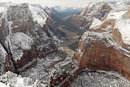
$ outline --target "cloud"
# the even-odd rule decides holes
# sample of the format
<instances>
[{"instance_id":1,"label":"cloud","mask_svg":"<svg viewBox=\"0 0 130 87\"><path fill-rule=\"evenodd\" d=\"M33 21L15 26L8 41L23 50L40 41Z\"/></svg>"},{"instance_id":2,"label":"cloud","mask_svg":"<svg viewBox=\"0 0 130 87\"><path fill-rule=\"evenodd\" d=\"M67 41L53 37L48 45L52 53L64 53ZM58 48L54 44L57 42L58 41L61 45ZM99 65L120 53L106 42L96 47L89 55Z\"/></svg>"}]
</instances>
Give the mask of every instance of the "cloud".
<instances>
[{"instance_id":1,"label":"cloud","mask_svg":"<svg viewBox=\"0 0 130 87\"><path fill-rule=\"evenodd\" d=\"M91 2L105 1L111 1L109 0L0 0L0 2L9 2L10 1L16 3L28 3L35 4L39 4L51 7L56 6L70 7L76 7L74 8L79 7L86 7L89 1L90 2L93 1Z\"/></svg>"},{"instance_id":2,"label":"cloud","mask_svg":"<svg viewBox=\"0 0 130 87\"><path fill-rule=\"evenodd\" d=\"M0 0L0 2L7 2L11 1L9 2L20 3L27 3L36 4L40 4L51 7L55 6L59 6L72 7L76 7L85 6L88 2L90 0Z\"/></svg>"}]
</instances>

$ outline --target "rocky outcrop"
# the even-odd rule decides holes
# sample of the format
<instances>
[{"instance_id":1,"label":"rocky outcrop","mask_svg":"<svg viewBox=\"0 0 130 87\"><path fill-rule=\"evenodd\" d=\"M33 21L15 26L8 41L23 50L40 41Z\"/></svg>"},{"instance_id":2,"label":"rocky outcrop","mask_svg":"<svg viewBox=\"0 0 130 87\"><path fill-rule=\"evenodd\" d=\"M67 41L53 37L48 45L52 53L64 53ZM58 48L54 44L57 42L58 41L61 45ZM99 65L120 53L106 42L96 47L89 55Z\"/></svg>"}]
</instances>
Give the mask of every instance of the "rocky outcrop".
<instances>
[{"instance_id":1,"label":"rocky outcrop","mask_svg":"<svg viewBox=\"0 0 130 87\"><path fill-rule=\"evenodd\" d=\"M6 71L10 70L10 69L14 71L12 68L16 67L17 68L19 72L24 71L36 65L37 63L37 58L43 58L48 55L52 53L57 51L57 47L56 47L55 43L58 43L59 39L55 36L59 33L58 32L56 28L57 27L55 22L53 21L42 7L38 5L21 4L5 3L0 3L0 9L4 9L0 11L0 41L2 44L0 49L1 51L0 59L2 60L1 63L1 64L5 63L9 66L7 67L3 67L7 65L1 65ZM2 70L1 72L5 71L2 69L1 69Z\"/></svg>"},{"instance_id":2,"label":"rocky outcrop","mask_svg":"<svg viewBox=\"0 0 130 87\"><path fill-rule=\"evenodd\" d=\"M101 3L95 4L90 3L86 9L79 15L74 15L72 18L72 23L78 27L80 27L80 29L83 29L88 30L92 22L94 17L100 20L108 13L111 12L109 11L113 9L106 3L104 2Z\"/></svg>"},{"instance_id":3,"label":"rocky outcrop","mask_svg":"<svg viewBox=\"0 0 130 87\"><path fill-rule=\"evenodd\" d=\"M127 11L130 12L127 10L117 10L119 11L113 10L107 16L104 21L100 22L102 23L94 24L97 22L92 23L92 24L90 27L89 31L88 31L83 34L79 44L79 47L76 54L74 55L73 59L79 60L78 61L79 66L83 68L87 68L91 70L102 70L111 71L115 71L120 73L128 79L130 80L130 65L129 67L130 59L130 41L129 37L130 31L128 25L129 27L129 22L127 21L130 21L129 19L125 19L124 15L127 14ZM119 12L120 14L120 15L118 14ZM96 19L95 21L97 21Z\"/></svg>"}]
</instances>

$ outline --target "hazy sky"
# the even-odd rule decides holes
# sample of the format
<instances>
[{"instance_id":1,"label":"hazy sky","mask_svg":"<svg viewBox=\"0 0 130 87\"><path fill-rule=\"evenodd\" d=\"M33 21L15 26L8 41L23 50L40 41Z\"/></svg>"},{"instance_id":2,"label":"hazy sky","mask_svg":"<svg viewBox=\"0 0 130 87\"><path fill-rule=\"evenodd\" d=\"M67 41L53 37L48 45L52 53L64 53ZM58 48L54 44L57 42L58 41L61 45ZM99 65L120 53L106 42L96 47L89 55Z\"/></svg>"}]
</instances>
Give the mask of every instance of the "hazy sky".
<instances>
[{"instance_id":1,"label":"hazy sky","mask_svg":"<svg viewBox=\"0 0 130 87\"><path fill-rule=\"evenodd\" d=\"M111 1L109 0L0 0L0 2L9 2L10 1L16 3L27 3L36 4L40 4L51 7L55 6L59 6L70 7L85 7L86 6L88 2L93 1L93 2L104 1Z\"/></svg>"}]
</instances>

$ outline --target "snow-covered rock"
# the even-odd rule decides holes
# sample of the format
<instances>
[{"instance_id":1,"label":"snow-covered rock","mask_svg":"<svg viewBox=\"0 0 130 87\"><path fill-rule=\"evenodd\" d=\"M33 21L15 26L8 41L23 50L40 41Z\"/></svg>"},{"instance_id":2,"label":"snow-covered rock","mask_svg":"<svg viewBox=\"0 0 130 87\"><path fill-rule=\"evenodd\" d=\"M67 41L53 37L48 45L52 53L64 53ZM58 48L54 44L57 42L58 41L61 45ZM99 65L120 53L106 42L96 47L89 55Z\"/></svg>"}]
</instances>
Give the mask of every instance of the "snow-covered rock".
<instances>
[{"instance_id":1,"label":"snow-covered rock","mask_svg":"<svg viewBox=\"0 0 130 87\"><path fill-rule=\"evenodd\" d=\"M38 80L33 81L33 80L27 77L22 77L19 75L17 75L11 72L7 72L7 73L1 76L0 77L0 87L46 87L47 85L42 83Z\"/></svg>"},{"instance_id":2,"label":"snow-covered rock","mask_svg":"<svg viewBox=\"0 0 130 87\"><path fill-rule=\"evenodd\" d=\"M28 50L31 49L31 45L32 46L34 42L32 38L29 36L21 32L19 32L15 33L11 34L13 35L7 36L6 41L7 45L8 43L12 43L10 44L12 49L11 48L13 56L13 57L15 61L20 60L23 55L23 54L22 50L16 50L20 48L24 50ZM10 41L12 42L9 42Z\"/></svg>"},{"instance_id":3,"label":"snow-covered rock","mask_svg":"<svg viewBox=\"0 0 130 87\"><path fill-rule=\"evenodd\" d=\"M102 22L100 22L102 21L96 18L95 17L90 27L91 28L97 29L95 28L98 27L100 25L101 25Z\"/></svg>"},{"instance_id":4,"label":"snow-covered rock","mask_svg":"<svg viewBox=\"0 0 130 87\"><path fill-rule=\"evenodd\" d=\"M33 21L37 21L38 25L39 24L43 27L44 24L46 24L47 18L48 16L44 9L40 6L33 5L29 5L29 9L31 10L32 18L33 16Z\"/></svg>"},{"instance_id":5,"label":"snow-covered rock","mask_svg":"<svg viewBox=\"0 0 130 87\"><path fill-rule=\"evenodd\" d=\"M84 72L77 77L77 79L75 79L73 83L72 82L71 87L95 87L93 86L102 87L129 87L130 85L130 81L129 81L121 75L115 72L107 72L103 71L91 72L92 71L88 72L90 71L86 71Z\"/></svg>"}]
</instances>

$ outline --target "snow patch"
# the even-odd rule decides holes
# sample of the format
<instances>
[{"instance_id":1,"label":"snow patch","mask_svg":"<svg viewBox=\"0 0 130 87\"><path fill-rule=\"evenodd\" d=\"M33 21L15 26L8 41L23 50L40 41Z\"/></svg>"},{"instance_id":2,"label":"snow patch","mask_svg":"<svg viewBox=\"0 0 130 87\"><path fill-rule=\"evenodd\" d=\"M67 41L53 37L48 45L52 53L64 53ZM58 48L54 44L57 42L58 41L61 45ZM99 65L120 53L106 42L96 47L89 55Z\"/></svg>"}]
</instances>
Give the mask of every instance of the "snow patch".
<instances>
[{"instance_id":1,"label":"snow patch","mask_svg":"<svg viewBox=\"0 0 130 87\"><path fill-rule=\"evenodd\" d=\"M25 50L26 50L30 49L33 42L33 39L29 36L25 34L22 32L16 32L18 33L14 33L9 37L7 36L6 40L7 40L6 44L9 40L10 38L11 40L12 45L11 43L12 46L14 50L15 49L19 47L20 47Z\"/></svg>"},{"instance_id":2,"label":"snow patch","mask_svg":"<svg viewBox=\"0 0 130 87\"><path fill-rule=\"evenodd\" d=\"M90 27L91 28L95 29L99 26L100 26L102 22L98 19L96 18L94 18L92 23Z\"/></svg>"},{"instance_id":3,"label":"snow patch","mask_svg":"<svg viewBox=\"0 0 130 87\"><path fill-rule=\"evenodd\" d=\"M122 20L117 20L115 26L115 28L117 28L121 34L122 36L123 42L126 44L130 45L130 19L124 19Z\"/></svg>"},{"instance_id":4,"label":"snow patch","mask_svg":"<svg viewBox=\"0 0 130 87\"><path fill-rule=\"evenodd\" d=\"M40 24L41 27L43 27L44 23L45 25L48 17L48 16L44 10L44 9L37 6L35 6L29 5L29 7L31 11L34 23L35 22L37 21L39 25Z\"/></svg>"},{"instance_id":5,"label":"snow patch","mask_svg":"<svg viewBox=\"0 0 130 87\"><path fill-rule=\"evenodd\" d=\"M106 19L118 19L122 18L122 16L128 11L124 10L126 11L122 10L124 11L111 11L108 15Z\"/></svg>"},{"instance_id":6,"label":"snow patch","mask_svg":"<svg viewBox=\"0 0 130 87\"><path fill-rule=\"evenodd\" d=\"M95 36L100 37L100 39L104 38L103 34L102 33L92 32L89 31L85 32L82 36L82 40L86 40L84 39L88 38L86 39L90 38L88 39L93 40L95 39L91 36L93 36L97 35Z\"/></svg>"},{"instance_id":7,"label":"snow patch","mask_svg":"<svg viewBox=\"0 0 130 87\"><path fill-rule=\"evenodd\" d=\"M115 72L109 71L110 72L103 71L91 72L87 70L86 70L78 76L77 79L75 79L73 83L70 85L73 87L129 87L130 85L130 81L125 78L121 75Z\"/></svg>"},{"instance_id":8,"label":"snow patch","mask_svg":"<svg viewBox=\"0 0 130 87\"><path fill-rule=\"evenodd\" d=\"M10 87L5 84L0 82L0 87Z\"/></svg>"},{"instance_id":9,"label":"snow patch","mask_svg":"<svg viewBox=\"0 0 130 87\"><path fill-rule=\"evenodd\" d=\"M13 56L15 59L15 61L20 60L23 55L22 49L27 50L31 49L31 47L33 43L33 39L29 36L21 32L16 32L18 33L14 33L6 37L6 44L8 45L9 42L10 44L11 50L13 54Z\"/></svg>"}]
</instances>

